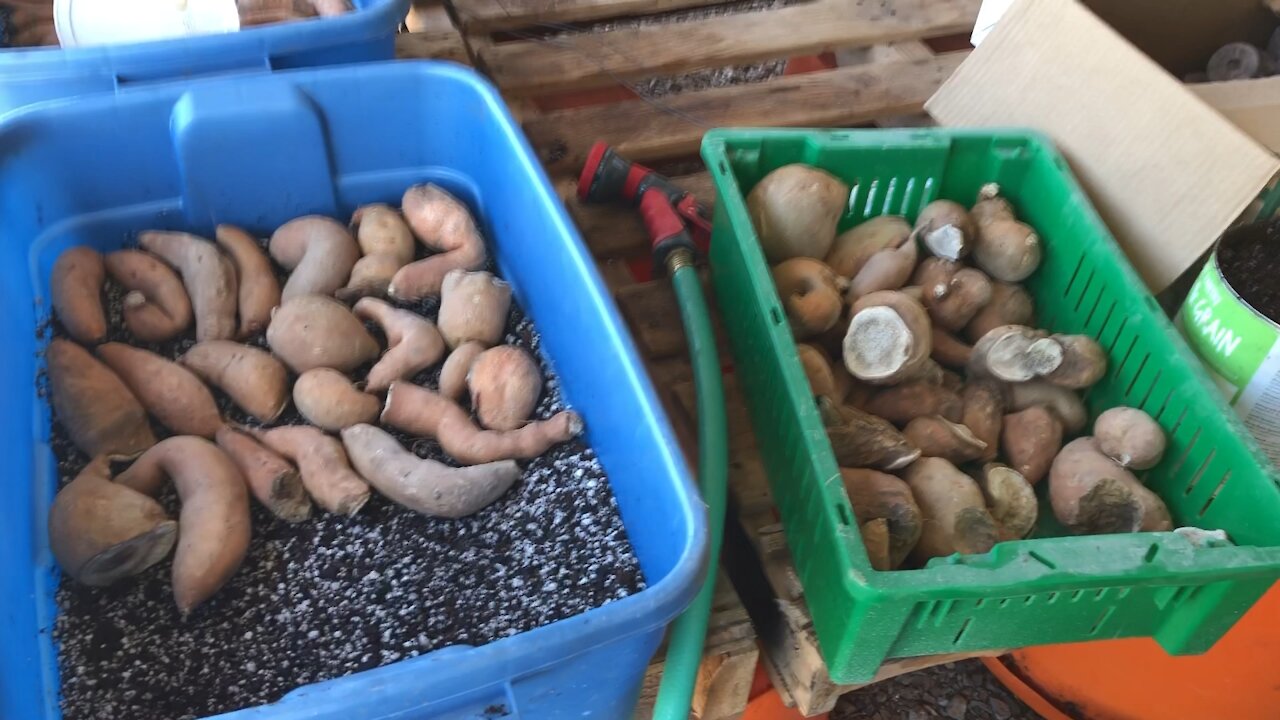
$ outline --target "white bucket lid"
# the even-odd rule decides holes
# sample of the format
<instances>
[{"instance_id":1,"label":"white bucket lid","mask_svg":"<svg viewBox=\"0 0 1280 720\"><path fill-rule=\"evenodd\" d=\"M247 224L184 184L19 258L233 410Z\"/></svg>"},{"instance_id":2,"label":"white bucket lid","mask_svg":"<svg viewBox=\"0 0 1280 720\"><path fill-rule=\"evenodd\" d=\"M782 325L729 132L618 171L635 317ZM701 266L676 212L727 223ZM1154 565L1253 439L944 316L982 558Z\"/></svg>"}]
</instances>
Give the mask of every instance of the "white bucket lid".
<instances>
[{"instance_id":1,"label":"white bucket lid","mask_svg":"<svg viewBox=\"0 0 1280 720\"><path fill-rule=\"evenodd\" d=\"M138 42L205 34L232 32L240 30L240 19L235 0L54 0L53 9L55 28L61 46L65 48Z\"/></svg>"}]
</instances>

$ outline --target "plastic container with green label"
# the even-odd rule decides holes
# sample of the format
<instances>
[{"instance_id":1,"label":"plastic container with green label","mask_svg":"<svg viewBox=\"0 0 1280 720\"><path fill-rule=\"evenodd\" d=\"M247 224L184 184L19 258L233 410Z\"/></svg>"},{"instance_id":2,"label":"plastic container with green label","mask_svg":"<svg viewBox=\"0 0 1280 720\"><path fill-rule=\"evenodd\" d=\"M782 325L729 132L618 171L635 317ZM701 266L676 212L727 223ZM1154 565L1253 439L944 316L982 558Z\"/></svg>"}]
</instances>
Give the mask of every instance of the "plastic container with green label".
<instances>
[{"instance_id":1,"label":"plastic container with green label","mask_svg":"<svg viewBox=\"0 0 1280 720\"><path fill-rule=\"evenodd\" d=\"M1210 374L1272 462L1280 465L1280 325L1265 316L1243 299L1224 277L1219 261L1219 254L1216 249L1192 287L1177 317L1178 324L1191 346L1207 366ZM1249 235L1264 231L1265 224L1239 227L1224 236L1222 243L1248 241Z\"/></svg>"}]
</instances>

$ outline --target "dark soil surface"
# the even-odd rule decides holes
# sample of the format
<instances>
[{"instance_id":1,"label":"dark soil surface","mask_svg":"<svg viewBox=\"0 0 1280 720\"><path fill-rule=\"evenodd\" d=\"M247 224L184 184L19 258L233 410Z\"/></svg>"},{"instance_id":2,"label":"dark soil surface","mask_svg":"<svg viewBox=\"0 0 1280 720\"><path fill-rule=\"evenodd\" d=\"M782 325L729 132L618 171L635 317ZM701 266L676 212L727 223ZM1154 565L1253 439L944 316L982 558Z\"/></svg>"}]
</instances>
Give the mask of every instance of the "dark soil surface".
<instances>
[{"instance_id":1,"label":"dark soil surface","mask_svg":"<svg viewBox=\"0 0 1280 720\"><path fill-rule=\"evenodd\" d=\"M523 477L504 497L476 515L456 521L428 518L374 495L355 517L334 516L317 509L310 520L294 525L278 520L254 504L252 543L242 568L218 594L184 621L174 607L167 560L110 588L90 588L64 578L57 594L59 613L56 627L65 719L159 720L200 717L269 702L302 685L367 670L455 644L480 645L566 618L640 591L645 585L603 469L590 448L570 442L523 466ZM173 359L193 343L191 336L151 347L134 342L120 320L118 287L107 287L112 340L131 342ZM52 441L63 483L70 481L87 461L55 421ZM506 340L539 356L539 337L517 308L512 310ZM542 362L548 381L536 415L544 418L563 408L558 383ZM449 462L435 443L396 435L419 455ZM215 395L230 421L252 422L216 390ZM160 499L176 518L177 502L170 492ZM414 379L434 386L438 367ZM301 423L291 407L277 424ZM436 304L428 302L415 309L433 318ZM55 321L53 335L65 335Z\"/></svg>"},{"instance_id":2,"label":"dark soil surface","mask_svg":"<svg viewBox=\"0 0 1280 720\"><path fill-rule=\"evenodd\" d=\"M1280 220L1245 226L1232 231L1226 236L1218 251L1219 263L1224 277L1229 285L1252 307L1273 321L1280 321Z\"/></svg>"},{"instance_id":3,"label":"dark soil surface","mask_svg":"<svg viewBox=\"0 0 1280 720\"><path fill-rule=\"evenodd\" d=\"M947 718L951 720L1036 720L1040 717L1004 688L978 659L932 667L887 680L852 692L842 697L830 716L832 720L925 720L929 718Z\"/></svg>"}]
</instances>

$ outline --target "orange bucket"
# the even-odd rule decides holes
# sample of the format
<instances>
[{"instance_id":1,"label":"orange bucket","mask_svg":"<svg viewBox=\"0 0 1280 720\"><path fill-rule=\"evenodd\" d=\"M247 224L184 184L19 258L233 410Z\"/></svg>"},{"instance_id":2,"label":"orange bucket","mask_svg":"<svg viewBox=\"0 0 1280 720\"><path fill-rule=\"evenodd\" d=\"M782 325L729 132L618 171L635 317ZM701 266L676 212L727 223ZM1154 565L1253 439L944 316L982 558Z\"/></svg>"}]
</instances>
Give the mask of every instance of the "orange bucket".
<instances>
[{"instance_id":1,"label":"orange bucket","mask_svg":"<svg viewBox=\"0 0 1280 720\"><path fill-rule=\"evenodd\" d=\"M1151 639L1135 639L1034 647L1017 651L1000 658L987 658L983 661L1005 686L1048 720L1166 720L1176 718L1194 718L1198 720L1273 720L1280 717L1280 584L1276 585L1207 653L1197 656L1170 657Z\"/></svg>"}]
</instances>

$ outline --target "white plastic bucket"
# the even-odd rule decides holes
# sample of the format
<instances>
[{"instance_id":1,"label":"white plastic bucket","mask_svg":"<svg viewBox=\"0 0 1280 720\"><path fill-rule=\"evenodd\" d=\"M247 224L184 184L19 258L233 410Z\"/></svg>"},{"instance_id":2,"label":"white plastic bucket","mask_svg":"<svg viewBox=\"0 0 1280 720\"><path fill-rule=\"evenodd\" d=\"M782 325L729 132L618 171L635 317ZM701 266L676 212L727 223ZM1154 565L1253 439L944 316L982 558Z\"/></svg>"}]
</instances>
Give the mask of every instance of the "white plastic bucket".
<instances>
[{"instance_id":1,"label":"white plastic bucket","mask_svg":"<svg viewBox=\"0 0 1280 720\"><path fill-rule=\"evenodd\" d=\"M240 30L240 18L235 0L54 0L53 10L56 33L63 48L139 42L196 35L232 32Z\"/></svg>"}]
</instances>

